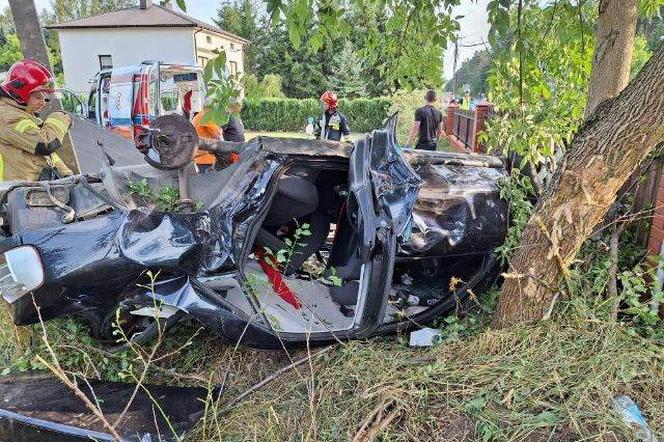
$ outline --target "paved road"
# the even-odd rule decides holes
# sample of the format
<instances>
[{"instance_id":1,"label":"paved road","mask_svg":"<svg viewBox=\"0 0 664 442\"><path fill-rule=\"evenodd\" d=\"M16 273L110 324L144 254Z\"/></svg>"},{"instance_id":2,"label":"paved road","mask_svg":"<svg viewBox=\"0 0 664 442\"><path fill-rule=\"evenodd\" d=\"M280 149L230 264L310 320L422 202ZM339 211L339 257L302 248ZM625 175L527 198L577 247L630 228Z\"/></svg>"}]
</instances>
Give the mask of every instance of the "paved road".
<instances>
[{"instance_id":1,"label":"paved road","mask_svg":"<svg viewBox=\"0 0 664 442\"><path fill-rule=\"evenodd\" d=\"M100 171L104 159L102 149L99 147L98 142L102 143L106 151L116 162L116 166L124 166L140 164L144 164L143 155L138 152L133 143L101 127L86 120L74 117L74 122L71 131L70 131L81 169L81 173L95 173Z\"/></svg>"}]
</instances>

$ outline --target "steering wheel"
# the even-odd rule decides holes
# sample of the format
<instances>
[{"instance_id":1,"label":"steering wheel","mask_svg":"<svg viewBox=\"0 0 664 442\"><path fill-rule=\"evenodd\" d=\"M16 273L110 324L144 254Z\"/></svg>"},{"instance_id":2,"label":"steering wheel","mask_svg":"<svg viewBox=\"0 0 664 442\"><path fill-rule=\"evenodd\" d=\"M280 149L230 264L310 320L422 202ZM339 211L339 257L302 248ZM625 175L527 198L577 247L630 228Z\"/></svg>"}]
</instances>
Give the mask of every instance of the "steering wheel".
<instances>
[{"instance_id":1,"label":"steering wheel","mask_svg":"<svg viewBox=\"0 0 664 442\"><path fill-rule=\"evenodd\" d=\"M177 170L185 167L193 161L198 143L198 137L194 127L185 117L175 114L157 117L151 124L149 128L144 128L143 132L136 141L137 148L145 155L145 160L153 167L163 170Z\"/></svg>"}]
</instances>

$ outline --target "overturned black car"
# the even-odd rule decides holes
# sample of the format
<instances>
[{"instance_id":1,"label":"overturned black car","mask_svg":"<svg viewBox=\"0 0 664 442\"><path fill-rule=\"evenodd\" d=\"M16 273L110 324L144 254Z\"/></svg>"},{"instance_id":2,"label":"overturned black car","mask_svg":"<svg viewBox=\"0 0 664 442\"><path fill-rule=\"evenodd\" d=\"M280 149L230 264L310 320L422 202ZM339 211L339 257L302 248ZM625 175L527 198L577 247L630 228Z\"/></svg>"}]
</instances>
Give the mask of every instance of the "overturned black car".
<instances>
[{"instance_id":1,"label":"overturned black car","mask_svg":"<svg viewBox=\"0 0 664 442\"><path fill-rule=\"evenodd\" d=\"M257 138L237 148L240 158L223 169L197 175L190 165L196 145L204 145L222 160L230 147L198 139L189 124L163 117L146 136L145 153L148 164L123 167L105 166L99 174L80 175L48 183L4 183L0 186L2 250L6 263L0 271L0 288L18 326L39 322L36 303L44 320L66 316L84 317L97 339L114 342L113 325L119 315L123 329L136 340L150 338L158 318L170 325L186 318L197 321L230 341L265 348L366 337L391 332L411 324L421 324L455 308L470 288L477 292L491 283L499 268L492 251L503 242L508 223L506 203L500 199L499 180L507 174L498 157L399 149L395 139L395 119L351 146L331 147L317 141ZM177 194L172 210L165 210L148 196Z\"/></svg>"}]
</instances>

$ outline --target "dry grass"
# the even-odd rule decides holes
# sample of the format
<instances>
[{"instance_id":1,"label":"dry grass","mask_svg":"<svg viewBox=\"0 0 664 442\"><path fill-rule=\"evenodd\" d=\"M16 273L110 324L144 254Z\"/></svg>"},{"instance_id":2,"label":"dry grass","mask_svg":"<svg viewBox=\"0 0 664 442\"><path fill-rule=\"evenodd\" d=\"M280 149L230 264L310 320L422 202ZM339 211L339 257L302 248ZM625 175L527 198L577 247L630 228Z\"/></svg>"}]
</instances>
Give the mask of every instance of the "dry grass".
<instances>
[{"instance_id":1,"label":"dry grass","mask_svg":"<svg viewBox=\"0 0 664 442\"><path fill-rule=\"evenodd\" d=\"M411 349L394 337L347 343L283 375L221 414L227 402L280 368L308 354L306 349L295 351L265 351L231 347L204 331L198 333L191 344L178 350L198 329L190 326L167 338L148 377L147 382L200 386L225 383L225 392L188 440L264 441L519 441L631 440L631 434L612 411L611 398L622 393L635 399L660 438L664 429L664 349L660 343L642 338L631 329L614 322L558 317L535 326L499 331L486 330L464 340L447 341L431 349ZM110 379L123 370L126 355L110 355L83 337L84 330L73 331L73 321L52 321L48 325L53 347L66 369ZM1 345L6 359L14 360L24 352L10 342L15 333L4 327Z\"/></svg>"},{"instance_id":2,"label":"dry grass","mask_svg":"<svg viewBox=\"0 0 664 442\"><path fill-rule=\"evenodd\" d=\"M312 365L286 375L255 394L221 418L221 431L206 431L207 439L238 441L352 441L379 440L402 441L509 440L629 440L629 434L611 410L611 398L620 393L636 399L654 429L664 429L664 350L617 324L577 320L560 323L551 321L535 327L504 331L487 331L464 342L446 343L430 350L412 350L389 339L352 343L327 354ZM238 366L237 379L250 372ZM201 440L202 430L190 439Z\"/></svg>"}]
</instances>

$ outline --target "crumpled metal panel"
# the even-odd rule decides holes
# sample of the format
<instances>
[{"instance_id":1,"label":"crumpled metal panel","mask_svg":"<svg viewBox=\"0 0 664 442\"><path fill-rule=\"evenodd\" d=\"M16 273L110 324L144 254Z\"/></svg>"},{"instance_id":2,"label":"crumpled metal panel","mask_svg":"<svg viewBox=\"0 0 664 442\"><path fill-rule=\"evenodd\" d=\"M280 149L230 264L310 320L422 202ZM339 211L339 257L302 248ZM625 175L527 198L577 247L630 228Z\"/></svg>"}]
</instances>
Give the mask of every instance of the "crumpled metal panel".
<instances>
[{"instance_id":1,"label":"crumpled metal panel","mask_svg":"<svg viewBox=\"0 0 664 442\"><path fill-rule=\"evenodd\" d=\"M219 172L219 180L215 180L215 174L207 174L209 191L216 194L209 210L194 214L169 214L143 208L134 210L122 209L97 218L61 226L56 229L48 228L24 231L18 235L22 244L31 244L38 248L45 267L47 284L34 293L46 318L114 306L126 291L132 290L144 269L159 271L164 275L195 275L217 270L224 266L232 268L241 256L248 227L260 213L268 184L284 159L263 150L259 142L243 154L245 161L228 173ZM37 319L31 297L24 297L12 305L15 322L19 324L35 323ZM121 179L106 180L107 185L120 185ZM123 193L118 187L116 194Z\"/></svg>"},{"instance_id":2,"label":"crumpled metal panel","mask_svg":"<svg viewBox=\"0 0 664 442\"><path fill-rule=\"evenodd\" d=\"M238 167L228 179L209 209L211 241L210 245L211 249L206 258L206 269L212 271L219 269L229 257L235 263L239 262L244 246L248 228L255 218L259 215L259 211L265 203L266 190L277 169L283 164L285 158L267 153L259 143L255 143L242 153L242 157L251 158L251 161L241 161Z\"/></svg>"},{"instance_id":3,"label":"crumpled metal panel","mask_svg":"<svg viewBox=\"0 0 664 442\"><path fill-rule=\"evenodd\" d=\"M385 212L385 221L390 223L393 231L399 236L403 235L410 222L413 208L422 182L420 178L403 156L397 144L395 126L398 120L394 117L389 120L385 130L374 131L372 143L370 172L375 198Z\"/></svg>"},{"instance_id":4,"label":"crumpled metal panel","mask_svg":"<svg viewBox=\"0 0 664 442\"><path fill-rule=\"evenodd\" d=\"M4 442L19 442L30 441L37 442L110 441L115 440L99 422L79 398L56 378L39 372L29 373L4 377L0 380L0 396L4 399L0 411L0 439ZM206 388L163 386L148 384L138 390L134 396L135 385L115 382L107 382L91 379L79 382L79 389L92 401L98 400L105 416L111 422L124 415L116 430L122 438L122 442L173 441L182 440L180 436L194 427L204 412L206 399L211 392ZM154 400L158 400L159 412L154 413Z\"/></svg>"},{"instance_id":5,"label":"crumpled metal panel","mask_svg":"<svg viewBox=\"0 0 664 442\"><path fill-rule=\"evenodd\" d=\"M252 315L225 300L221 287L226 286L224 290L235 290L241 287L240 277L237 271L214 277L221 294L213 290L193 277L183 276L162 279L156 282L149 289L139 286L133 294L134 299L142 300L146 306L151 306L155 302L175 306L221 336L231 340L242 337L244 343L250 342L260 346L260 340L265 341L264 345L277 341L270 331L264 317L256 306ZM247 329L247 323L251 323L253 327Z\"/></svg>"},{"instance_id":6,"label":"crumpled metal panel","mask_svg":"<svg viewBox=\"0 0 664 442\"><path fill-rule=\"evenodd\" d=\"M196 259L204 252L203 235L208 219L207 214L179 215L162 213L155 211L134 210L129 213L119 230L116 244L120 255L132 262L147 268L158 268L168 270L176 270L180 269L191 272L196 272L200 266L200 259Z\"/></svg>"},{"instance_id":7,"label":"crumpled metal panel","mask_svg":"<svg viewBox=\"0 0 664 442\"><path fill-rule=\"evenodd\" d=\"M500 198L499 181L506 176L504 169L497 167L491 168L478 165L459 165L437 164L433 159L431 163L420 163L413 168L424 181L413 209L413 219L411 235L408 242L400 245L398 255L402 257L441 257L467 253L480 253L489 252L502 243L507 229L507 203Z\"/></svg>"}]
</instances>

